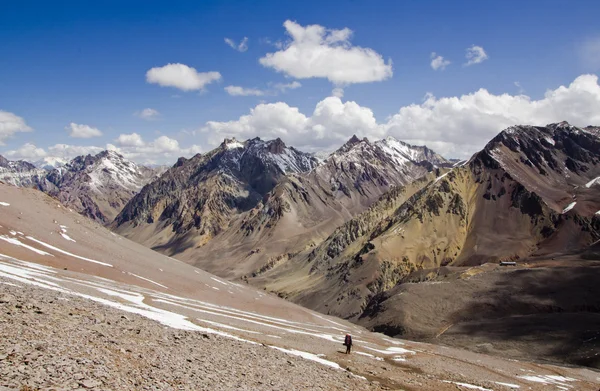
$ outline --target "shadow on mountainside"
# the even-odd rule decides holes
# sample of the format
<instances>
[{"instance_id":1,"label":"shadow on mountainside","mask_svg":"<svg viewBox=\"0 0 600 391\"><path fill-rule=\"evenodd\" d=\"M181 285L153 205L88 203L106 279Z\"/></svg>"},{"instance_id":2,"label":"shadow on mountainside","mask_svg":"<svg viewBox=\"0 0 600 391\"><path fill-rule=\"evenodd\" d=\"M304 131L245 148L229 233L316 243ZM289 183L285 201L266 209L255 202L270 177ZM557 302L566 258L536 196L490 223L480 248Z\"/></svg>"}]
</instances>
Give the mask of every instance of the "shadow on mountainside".
<instances>
[{"instance_id":1,"label":"shadow on mountainside","mask_svg":"<svg viewBox=\"0 0 600 391\"><path fill-rule=\"evenodd\" d=\"M528 269L522 269L500 274L499 278L492 279L488 289L477 292L477 296L462 299L466 306L448 316L447 320L452 326L436 340L444 343L486 353L498 354L512 357L574 364L600 368L600 267L583 266Z\"/></svg>"}]
</instances>

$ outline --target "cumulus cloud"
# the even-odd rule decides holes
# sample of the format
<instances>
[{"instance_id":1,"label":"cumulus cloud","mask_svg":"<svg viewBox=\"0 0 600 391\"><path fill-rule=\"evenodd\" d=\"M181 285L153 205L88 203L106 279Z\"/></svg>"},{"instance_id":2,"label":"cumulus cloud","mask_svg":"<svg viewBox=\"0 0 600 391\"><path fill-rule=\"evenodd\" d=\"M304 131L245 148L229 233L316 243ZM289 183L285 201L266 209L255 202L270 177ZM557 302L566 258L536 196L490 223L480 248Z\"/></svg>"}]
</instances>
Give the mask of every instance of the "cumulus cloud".
<instances>
[{"instance_id":1,"label":"cumulus cloud","mask_svg":"<svg viewBox=\"0 0 600 391\"><path fill-rule=\"evenodd\" d=\"M577 126L600 125L600 88L597 75L581 75L569 85L547 91L543 98L535 100L525 95L493 94L484 89L460 96L438 98L429 94L422 103L401 107L397 113L382 122L378 122L370 109L351 101L343 102L340 97L334 96L326 98L317 104L312 114L308 116L283 102L260 104L238 119L226 122L209 121L200 129L208 135L210 144L217 144L225 137L244 139L255 137L272 138L280 137L290 144L309 151L336 148L353 134L376 139L390 135L413 144L425 144L438 152L450 157L466 158L481 148L500 131L512 125L519 124L542 125L565 120Z\"/></svg>"},{"instance_id":2,"label":"cumulus cloud","mask_svg":"<svg viewBox=\"0 0 600 391\"><path fill-rule=\"evenodd\" d=\"M139 147L144 145L144 142L142 138L139 134L135 133L130 133L132 134L121 134L115 141L118 145L128 147Z\"/></svg>"},{"instance_id":3,"label":"cumulus cloud","mask_svg":"<svg viewBox=\"0 0 600 391\"><path fill-rule=\"evenodd\" d=\"M10 112L0 110L0 145L5 145L4 140L11 137L16 133L21 132L28 132L32 130L26 123L24 119Z\"/></svg>"},{"instance_id":4,"label":"cumulus cloud","mask_svg":"<svg viewBox=\"0 0 600 391\"><path fill-rule=\"evenodd\" d=\"M290 106L283 102L260 104L253 108L248 115L241 116L238 120L224 122L208 121L201 131L209 134L209 140L213 145L219 143L224 137L235 137L239 139L246 139L258 136L268 139L280 137L292 145L309 151L338 146L349 138L355 133L360 136L382 136L371 109L359 106L356 102L342 102L340 98L332 96L325 99L317 104L312 116L308 117L300 112L298 108Z\"/></svg>"},{"instance_id":5,"label":"cumulus cloud","mask_svg":"<svg viewBox=\"0 0 600 391\"><path fill-rule=\"evenodd\" d=\"M591 70L595 71L600 70L600 35L595 37L591 37L584 40L579 47L579 54L584 65Z\"/></svg>"},{"instance_id":6,"label":"cumulus cloud","mask_svg":"<svg viewBox=\"0 0 600 391\"><path fill-rule=\"evenodd\" d=\"M34 161L47 156L46 152L43 148L39 148L35 145L31 143L27 143L15 150L11 150L4 153L5 157L14 160L19 160Z\"/></svg>"},{"instance_id":7,"label":"cumulus cloud","mask_svg":"<svg viewBox=\"0 0 600 391\"><path fill-rule=\"evenodd\" d=\"M391 60L386 63L381 55L372 49L353 46L350 41L353 32L348 27L340 30L328 29L319 25L302 26L295 22L288 20L283 23L287 33L290 37L290 41L284 44L280 51L269 53L258 61L264 66L298 79L313 78L325 78L336 84L342 85L347 84L380 81L390 78L393 74Z\"/></svg>"},{"instance_id":8,"label":"cumulus cloud","mask_svg":"<svg viewBox=\"0 0 600 391\"><path fill-rule=\"evenodd\" d=\"M433 70L444 70L446 66L447 66L452 63L444 58L443 56L439 55L438 55L434 52L432 52L430 58L431 56L431 61L430 65Z\"/></svg>"},{"instance_id":9,"label":"cumulus cloud","mask_svg":"<svg viewBox=\"0 0 600 391\"><path fill-rule=\"evenodd\" d=\"M146 80L148 83L157 84L164 87L173 87L184 91L203 90L206 85L221 79L221 74L215 71L209 72L198 72L196 69L180 63L171 63L161 67L152 68L146 72Z\"/></svg>"},{"instance_id":10,"label":"cumulus cloud","mask_svg":"<svg viewBox=\"0 0 600 391\"><path fill-rule=\"evenodd\" d=\"M75 157L83 155L94 155L106 149L98 146L85 146L62 144L55 144L55 145L48 147L47 156L56 157L67 160L72 159Z\"/></svg>"},{"instance_id":11,"label":"cumulus cloud","mask_svg":"<svg viewBox=\"0 0 600 391\"><path fill-rule=\"evenodd\" d=\"M107 149L116 151L127 158L143 164L158 164L160 163L173 164L176 159L182 156L189 157L201 152L202 148L198 145L192 145L186 148L182 148L178 141L167 136L161 136L150 142L146 142L136 133L130 134L123 134L118 137L116 141L118 145L108 144Z\"/></svg>"},{"instance_id":12,"label":"cumulus cloud","mask_svg":"<svg viewBox=\"0 0 600 391\"><path fill-rule=\"evenodd\" d=\"M226 86L224 89L229 95L234 96L261 96L265 95L265 91L259 90L261 89L251 88L246 88L239 86L234 86L230 85L232 86Z\"/></svg>"},{"instance_id":13,"label":"cumulus cloud","mask_svg":"<svg viewBox=\"0 0 600 391\"><path fill-rule=\"evenodd\" d=\"M243 52L247 51L248 47L248 39L249 38L245 37L239 42L241 43L237 44L232 39L228 38L224 39L225 43L235 50L240 51L238 52Z\"/></svg>"},{"instance_id":14,"label":"cumulus cloud","mask_svg":"<svg viewBox=\"0 0 600 391\"><path fill-rule=\"evenodd\" d=\"M145 108L145 109L135 112L134 115L142 119L149 120L153 120L160 116L160 114L157 110L150 108Z\"/></svg>"},{"instance_id":15,"label":"cumulus cloud","mask_svg":"<svg viewBox=\"0 0 600 391\"><path fill-rule=\"evenodd\" d=\"M484 89L458 97L449 97L439 98L429 95L422 104L415 104L403 107L384 124L386 133L411 142L424 143L432 147L439 142L439 151L449 156L466 157L481 148L500 131L512 125L518 124L541 125L565 120L577 126L586 126L592 124L600 124L600 88L597 75L581 75L568 86L561 86L553 90L548 90L542 99L534 100L524 94L515 96L508 94L495 95Z\"/></svg>"},{"instance_id":16,"label":"cumulus cloud","mask_svg":"<svg viewBox=\"0 0 600 391\"><path fill-rule=\"evenodd\" d=\"M480 46L473 45L466 49L466 56L467 62L463 65L469 66L483 62L489 58L484 49Z\"/></svg>"},{"instance_id":17,"label":"cumulus cloud","mask_svg":"<svg viewBox=\"0 0 600 391\"><path fill-rule=\"evenodd\" d=\"M180 156L190 157L202 151L201 147L195 144L184 148L180 145L178 141L167 136L161 136L149 142L145 142L141 136L135 132L131 134L121 134L115 141L115 145L110 143L103 146L83 146L64 144L57 144L50 146L45 149L30 143L27 143L17 149L3 152L3 155L12 160L19 160L21 159L33 162L42 158L57 158L68 161L78 156L91 154L95 155L105 150L113 150L119 153L125 157L141 164L173 164Z\"/></svg>"},{"instance_id":18,"label":"cumulus cloud","mask_svg":"<svg viewBox=\"0 0 600 391\"><path fill-rule=\"evenodd\" d=\"M99 129L83 124L70 123L65 129L69 131L69 136L75 138L86 138L100 137L103 133Z\"/></svg>"}]
</instances>

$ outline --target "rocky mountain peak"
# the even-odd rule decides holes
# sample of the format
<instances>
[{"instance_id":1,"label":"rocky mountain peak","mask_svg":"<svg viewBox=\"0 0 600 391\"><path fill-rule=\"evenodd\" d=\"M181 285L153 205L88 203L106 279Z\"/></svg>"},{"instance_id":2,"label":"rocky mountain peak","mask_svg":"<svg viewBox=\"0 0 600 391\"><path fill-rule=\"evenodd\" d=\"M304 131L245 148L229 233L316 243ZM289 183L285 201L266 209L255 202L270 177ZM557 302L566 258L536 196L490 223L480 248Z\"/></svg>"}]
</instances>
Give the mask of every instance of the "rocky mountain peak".
<instances>
[{"instance_id":1,"label":"rocky mountain peak","mask_svg":"<svg viewBox=\"0 0 600 391\"><path fill-rule=\"evenodd\" d=\"M268 143L268 151L273 154L282 154L286 148L286 146L284 142L279 138L278 138Z\"/></svg>"},{"instance_id":2,"label":"rocky mountain peak","mask_svg":"<svg viewBox=\"0 0 600 391\"><path fill-rule=\"evenodd\" d=\"M10 171L22 173L24 172L36 170L36 167L32 164L23 160L15 161L10 161L2 156L0 156L0 168L4 169L4 172Z\"/></svg>"},{"instance_id":3,"label":"rocky mountain peak","mask_svg":"<svg viewBox=\"0 0 600 391\"><path fill-rule=\"evenodd\" d=\"M335 152L337 154L342 154L347 152L354 148L356 146L361 144L362 143L370 144L369 140L366 137L362 139L358 138L355 134L350 139Z\"/></svg>"},{"instance_id":4,"label":"rocky mountain peak","mask_svg":"<svg viewBox=\"0 0 600 391\"><path fill-rule=\"evenodd\" d=\"M391 136L389 136L384 139L376 142L375 144L391 156L399 164L404 164L408 161L415 163L427 162L437 166L446 166L451 165L449 161L425 146L417 146L398 140Z\"/></svg>"}]
</instances>

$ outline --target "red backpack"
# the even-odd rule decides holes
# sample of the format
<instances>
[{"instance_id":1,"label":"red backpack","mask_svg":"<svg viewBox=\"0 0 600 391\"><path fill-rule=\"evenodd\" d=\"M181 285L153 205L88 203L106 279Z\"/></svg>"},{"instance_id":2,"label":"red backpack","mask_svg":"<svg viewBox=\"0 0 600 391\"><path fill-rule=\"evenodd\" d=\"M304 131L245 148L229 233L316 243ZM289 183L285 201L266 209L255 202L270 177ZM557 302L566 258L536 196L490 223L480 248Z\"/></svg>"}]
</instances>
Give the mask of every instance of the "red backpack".
<instances>
[{"instance_id":1,"label":"red backpack","mask_svg":"<svg viewBox=\"0 0 600 391\"><path fill-rule=\"evenodd\" d=\"M346 334L345 339L344 345L347 346L351 346L352 344L352 337L348 334Z\"/></svg>"}]
</instances>

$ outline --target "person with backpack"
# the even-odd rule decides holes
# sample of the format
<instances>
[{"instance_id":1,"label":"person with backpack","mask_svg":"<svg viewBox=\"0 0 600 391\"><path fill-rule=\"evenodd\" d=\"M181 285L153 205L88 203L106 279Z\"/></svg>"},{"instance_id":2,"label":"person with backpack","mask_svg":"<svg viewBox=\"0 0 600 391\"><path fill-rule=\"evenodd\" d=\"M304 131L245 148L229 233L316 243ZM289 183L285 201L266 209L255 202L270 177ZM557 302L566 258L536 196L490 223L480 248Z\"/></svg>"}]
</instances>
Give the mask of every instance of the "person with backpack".
<instances>
[{"instance_id":1,"label":"person with backpack","mask_svg":"<svg viewBox=\"0 0 600 391\"><path fill-rule=\"evenodd\" d=\"M346 354L350 354L351 352L352 342L352 338L350 334L346 334L344 344L345 347L346 345Z\"/></svg>"}]
</instances>

